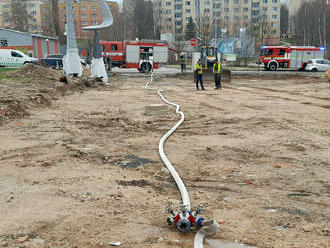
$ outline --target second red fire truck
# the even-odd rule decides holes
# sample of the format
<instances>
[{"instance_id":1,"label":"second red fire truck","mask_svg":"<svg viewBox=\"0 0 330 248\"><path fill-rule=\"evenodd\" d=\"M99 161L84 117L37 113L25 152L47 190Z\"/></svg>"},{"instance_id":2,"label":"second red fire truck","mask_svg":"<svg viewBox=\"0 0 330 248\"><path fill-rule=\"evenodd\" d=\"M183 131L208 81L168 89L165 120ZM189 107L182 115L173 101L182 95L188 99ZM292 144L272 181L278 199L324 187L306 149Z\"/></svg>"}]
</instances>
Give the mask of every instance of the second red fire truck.
<instances>
[{"instance_id":1,"label":"second red fire truck","mask_svg":"<svg viewBox=\"0 0 330 248\"><path fill-rule=\"evenodd\" d=\"M103 54L106 59L111 61L111 65L120 67L129 68L135 68L142 72L149 72L153 69L158 69L160 63L167 63L168 59L168 43L159 40L155 41L141 40L143 41L126 41L122 42L112 41L100 41L101 46L103 50Z\"/></svg>"},{"instance_id":2,"label":"second red fire truck","mask_svg":"<svg viewBox=\"0 0 330 248\"><path fill-rule=\"evenodd\" d=\"M274 71L280 68L288 68L299 69L304 70L307 64L307 61L311 59L323 59L325 56L325 48L321 47L307 46L263 46L261 50L260 62L264 64L264 69Z\"/></svg>"}]
</instances>

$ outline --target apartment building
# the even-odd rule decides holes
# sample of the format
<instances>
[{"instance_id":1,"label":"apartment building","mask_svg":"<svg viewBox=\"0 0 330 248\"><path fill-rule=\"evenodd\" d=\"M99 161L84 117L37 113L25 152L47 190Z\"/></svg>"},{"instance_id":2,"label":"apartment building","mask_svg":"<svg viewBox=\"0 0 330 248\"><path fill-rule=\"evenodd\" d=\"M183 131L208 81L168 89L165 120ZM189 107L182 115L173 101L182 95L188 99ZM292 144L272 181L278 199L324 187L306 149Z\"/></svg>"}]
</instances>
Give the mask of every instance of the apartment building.
<instances>
[{"instance_id":1,"label":"apartment building","mask_svg":"<svg viewBox=\"0 0 330 248\"><path fill-rule=\"evenodd\" d=\"M91 31L86 31L82 30L83 27L88 26L100 24L102 22L102 18L101 11L97 2L92 0L81 0L72 2L76 34L77 39L86 39L92 37L93 35ZM64 34L65 30L66 16L66 0L59 0L59 7L58 5L59 13L59 21L61 30ZM41 10L41 22L45 25L47 25L51 6L47 3L42 5ZM118 13L119 9L119 4L116 2L112 2L108 1L107 3L111 10L112 14Z\"/></svg>"},{"instance_id":2,"label":"apartment building","mask_svg":"<svg viewBox=\"0 0 330 248\"><path fill-rule=\"evenodd\" d=\"M20 10L22 14L23 10L27 15L28 25L26 25L27 29L28 30L23 30L25 31L33 33L37 33L40 31L41 23L40 6L47 0L22 0L18 2L21 4L25 4L23 5L14 5L19 1L5 0L1 0L0 3L0 27L11 29L17 29L16 24L15 15L12 13L16 11L16 14ZM26 7L26 13L24 9L19 10L18 9L16 10L12 8L16 6L22 6Z\"/></svg>"},{"instance_id":3,"label":"apartment building","mask_svg":"<svg viewBox=\"0 0 330 248\"><path fill-rule=\"evenodd\" d=\"M261 32L265 44L278 44L280 37L280 10L281 0L155 0L154 2L157 13L161 14L163 18L162 27L162 33L175 33L185 29L190 17L192 17L195 23L208 21L213 26L214 32L214 36L220 37L224 35L229 36L238 36L242 32Z\"/></svg>"}]
</instances>

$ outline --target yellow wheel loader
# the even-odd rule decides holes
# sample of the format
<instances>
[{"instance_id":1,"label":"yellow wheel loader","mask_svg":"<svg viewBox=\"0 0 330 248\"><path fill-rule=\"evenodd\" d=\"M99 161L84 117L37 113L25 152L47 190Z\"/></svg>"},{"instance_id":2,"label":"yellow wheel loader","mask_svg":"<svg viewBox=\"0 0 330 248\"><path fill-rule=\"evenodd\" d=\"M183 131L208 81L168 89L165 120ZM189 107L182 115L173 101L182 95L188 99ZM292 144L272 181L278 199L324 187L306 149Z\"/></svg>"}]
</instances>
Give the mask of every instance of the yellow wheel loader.
<instances>
[{"instance_id":1,"label":"yellow wheel loader","mask_svg":"<svg viewBox=\"0 0 330 248\"><path fill-rule=\"evenodd\" d=\"M200 51L203 68L203 80L206 82L211 82L211 80L214 84L213 69L214 60L217 59L219 60L218 51L217 47L209 46L202 46ZM222 74L221 75L221 81L224 82L230 82L231 80L231 71L227 70L224 66Z\"/></svg>"}]
</instances>

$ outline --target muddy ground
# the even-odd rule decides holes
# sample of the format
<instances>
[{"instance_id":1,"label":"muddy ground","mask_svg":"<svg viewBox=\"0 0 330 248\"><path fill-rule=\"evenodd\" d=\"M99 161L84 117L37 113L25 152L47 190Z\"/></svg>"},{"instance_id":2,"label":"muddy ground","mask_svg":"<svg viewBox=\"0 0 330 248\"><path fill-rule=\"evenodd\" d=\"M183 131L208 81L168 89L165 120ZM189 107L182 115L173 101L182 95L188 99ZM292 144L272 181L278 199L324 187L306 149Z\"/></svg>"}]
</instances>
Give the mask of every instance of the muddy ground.
<instances>
[{"instance_id":1,"label":"muddy ground","mask_svg":"<svg viewBox=\"0 0 330 248\"><path fill-rule=\"evenodd\" d=\"M85 87L79 80L67 85L58 82L59 72L47 69L47 73L40 75L19 73L7 75L0 81L0 142L0 247L57 247L66 248L83 247L94 248L109 247L108 243L120 241L123 248L166 247L193 247L194 233L180 234L166 223L165 207L170 203L177 209L180 204L180 195L170 175L164 171L158 153L158 141L179 119L172 108L166 116L147 116L144 109L146 105L162 103L155 91L143 89L148 78L137 74L115 76L110 86ZM187 119L176 133L166 142L165 151L185 183L193 206L200 204L205 208L204 216L221 222L219 231L211 238L230 242L235 241L262 248L328 248L330 243L330 84L322 78L296 78L270 80L262 78L235 78L220 91L214 90L212 84L206 84L206 92L196 91L189 77L162 77L158 75L155 80L159 86L166 90L164 94L167 99L179 104ZM212 247L205 242L204 247Z\"/></svg>"}]
</instances>

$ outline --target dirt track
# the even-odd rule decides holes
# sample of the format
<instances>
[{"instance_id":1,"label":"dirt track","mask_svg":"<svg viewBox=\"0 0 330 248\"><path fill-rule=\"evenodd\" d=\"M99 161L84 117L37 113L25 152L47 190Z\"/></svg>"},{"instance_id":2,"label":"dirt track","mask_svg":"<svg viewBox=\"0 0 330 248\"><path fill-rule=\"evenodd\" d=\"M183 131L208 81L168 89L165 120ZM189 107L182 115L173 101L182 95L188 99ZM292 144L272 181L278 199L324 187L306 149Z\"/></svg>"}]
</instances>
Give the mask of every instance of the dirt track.
<instances>
[{"instance_id":1,"label":"dirt track","mask_svg":"<svg viewBox=\"0 0 330 248\"><path fill-rule=\"evenodd\" d=\"M144 116L144 106L162 102L154 92L143 89L146 77L121 77L116 79L111 87L83 88L79 87L57 97L45 105L27 103L25 118L8 120L1 125L0 136L0 247L109 247L108 242L120 241L123 247L192 247L194 234L182 235L167 225L164 209L170 202L177 208L180 204L180 195L169 174L163 172L157 149L160 137L179 119L172 110L167 116ZM330 96L330 85L323 79L258 80L254 79L235 79L221 91L214 91L211 85L206 85L207 91L195 91L192 82L183 78L157 78L157 84L168 91L164 94L169 100L179 104L187 119L166 144L165 151L186 184L193 205L201 204L206 208L205 217L224 221L214 238L229 241L234 240L257 247L318 248L328 248L330 243ZM30 242L17 243L17 238L29 235ZM17 96L21 89L23 97L29 87L22 87L14 90ZM46 92L51 96L56 93ZM53 85L60 83L52 81Z\"/></svg>"}]
</instances>

